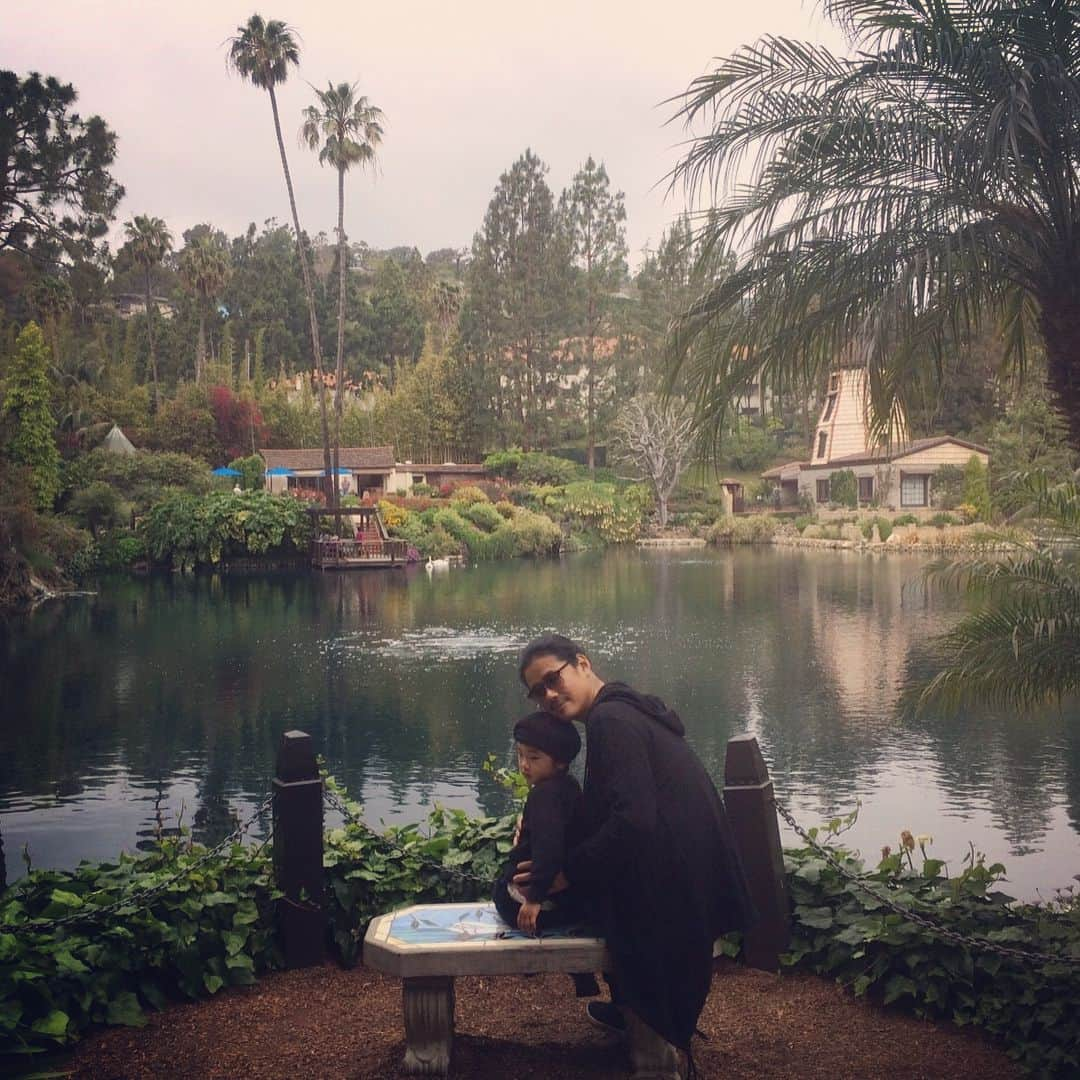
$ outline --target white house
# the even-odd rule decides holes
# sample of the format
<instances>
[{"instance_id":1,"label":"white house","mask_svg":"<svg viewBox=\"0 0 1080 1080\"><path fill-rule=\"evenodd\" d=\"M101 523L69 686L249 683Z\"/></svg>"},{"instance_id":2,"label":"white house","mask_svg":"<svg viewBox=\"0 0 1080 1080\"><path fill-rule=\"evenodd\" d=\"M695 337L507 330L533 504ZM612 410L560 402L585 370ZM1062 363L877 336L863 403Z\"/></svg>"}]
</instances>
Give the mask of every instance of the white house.
<instances>
[{"instance_id":1,"label":"white house","mask_svg":"<svg viewBox=\"0 0 1080 1080\"><path fill-rule=\"evenodd\" d=\"M931 507L934 474L944 465L964 467L973 455L985 466L989 461L988 449L948 434L910 441L905 421L902 417L890 443L876 442L871 433L866 369L862 368L840 368L830 376L829 388L814 435L810 459L777 466L763 473L763 478L779 483L782 502L791 506L804 494L816 503L828 503L831 475L842 470L852 470L857 480L859 505L875 505L891 510L923 511Z\"/></svg>"}]
</instances>

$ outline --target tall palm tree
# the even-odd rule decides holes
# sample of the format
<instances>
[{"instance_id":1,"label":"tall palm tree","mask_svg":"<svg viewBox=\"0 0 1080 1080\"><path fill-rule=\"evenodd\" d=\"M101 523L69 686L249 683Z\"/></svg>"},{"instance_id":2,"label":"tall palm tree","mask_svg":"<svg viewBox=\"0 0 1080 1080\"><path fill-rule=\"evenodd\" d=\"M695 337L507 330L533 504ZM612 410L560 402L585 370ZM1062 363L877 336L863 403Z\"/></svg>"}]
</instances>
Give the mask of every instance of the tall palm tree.
<instances>
[{"instance_id":1,"label":"tall palm tree","mask_svg":"<svg viewBox=\"0 0 1080 1080\"><path fill-rule=\"evenodd\" d=\"M232 269L229 253L209 236L203 236L186 246L180 256L179 273L185 285L198 299L199 329L196 351L195 378L197 383L201 382L204 374L207 350L206 327L206 314L212 302L220 296L231 275Z\"/></svg>"},{"instance_id":2,"label":"tall palm tree","mask_svg":"<svg viewBox=\"0 0 1080 1080\"><path fill-rule=\"evenodd\" d=\"M236 72L255 86L268 92L271 104L276 136L292 214L303 281L308 305L314 369L318 390L324 454L325 488L329 505L334 505L337 479L331 472L330 439L318 322L310 269L299 220L294 191L281 130L275 87L287 79L290 68L299 64L299 49L292 29L281 20L266 20L254 13L229 42L228 63Z\"/></svg>"},{"instance_id":3,"label":"tall palm tree","mask_svg":"<svg viewBox=\"0 0 1080 1080\"><path fill-rule=\"evenodd\" d=\"M318 150L320 163L335 168L338 174L338 253L339 287L336 365L333 471L336 480L339 464L344 381L343 362L346 279L348 252L344 227L345 173L354 166L373 165L383 133L381 109L370 104L365 96L356 94L356 84L341 83L336 86L329 84L325 91L315 90L318 103L305 109L301 137L311 150Z\"/></svg>"},{"instance_id":4,"label":"tall palm tree","mask_svg":"<svg viewBox=\"0 0 1080 1080\"><path fill-rule=\"evenodd\" d=\"M882 434L893 424L920 381L940 380L955 361L953 343L977 326L999 325L1016 368L1023 369L1026 348L1033 340L1045 346L1050 384L1076 447L1080 444L1080 6L1069 0L823 0L824 12L847 33L853 55L839 56L824 47L771 36L739 50L690 85L677 110L696 136L674 173L698 204L717 203L701 230L706 249L740 253L733 272L715 280L674 326L671 378L685 373L697 399L699 421L716 431L732 394L763 374L781 390L796 373L822 374L845 351L868 367L872 410Z\"/></svg>"},{"instance_id":5,"label":"tall palm tree","mask_svg":"<svg viewBox=\"0 0 1080 1080\"><path fill-rule=\"evenodd\" d=\"M136 215L132 220L126 223L124 227L129 249L134 260L144 270L145 302L150 362L154 389L154 399L155 409L160 408L160 391L156 358L154 331L154 320L157 312L153 295L151 279L152 271L161 264L172 247L173 240L166 224L162 219L145 215Z\"/></svg>"}]
</instances>

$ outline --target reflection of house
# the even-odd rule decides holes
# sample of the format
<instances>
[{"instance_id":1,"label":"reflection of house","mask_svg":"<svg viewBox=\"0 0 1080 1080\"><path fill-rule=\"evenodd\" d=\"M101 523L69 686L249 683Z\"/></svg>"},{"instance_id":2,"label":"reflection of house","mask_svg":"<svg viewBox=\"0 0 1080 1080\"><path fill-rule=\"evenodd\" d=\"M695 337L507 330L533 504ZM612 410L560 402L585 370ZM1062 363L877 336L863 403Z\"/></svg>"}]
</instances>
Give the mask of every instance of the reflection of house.
<instances>
[{"instance_id":1,"label":"reflection of house","mask_svg":"<svg viewBox=\"0 0 1080 1080\"><path fill-rule=\"evenodd\" d=\"M446 462L439 464L397 463L392 446L376 447L341 447L339 454L339 490L344 493L377 498L386 493L407 494L415 483L427 483L434 486L475 482L486 478L487 474L482 464L461 464ZM261 454L266 466L266 488L272 492L301 491L319 492L323 490L324 466L323 449L263 450Z\"/></svg>"},{"instance_id":2,"label":"reflection of house","mask_svg":"<svg viewBox=\"0 0 1080 1080\"><path fill-rule=\"evenodd\" d=\"M145 295L136 293L117 293L112 298L112 306L121 319L127 320L135 316L145 315L146 311ZM154 297L156 312L162 319L171 320L175 314L175 308L171 301L163 297Z\"/></svg>"},{"instance_id":3,"label":"reflection of house","mask_svg":"<svg viewBox=\"0 0 1080 1080\"><path fill-rule=\"evenodd\" d=\"M851 470L856 478L860 505L877 505L893 510L917 510L930 507L934 474L944 465L963 467L973 455L985 466L990 456L985 448L947 434L914 441L907 439L906 424L902 419L891 443L878 441L872 436L866 372L863 368L841 368L830 376L829 388L816 429L809 460L784 464L764 472L762 478L779 483L782 503L792 505L804 494L817 503L828 503L831 475L842 470Z\"/></svg>"}]
</instances>

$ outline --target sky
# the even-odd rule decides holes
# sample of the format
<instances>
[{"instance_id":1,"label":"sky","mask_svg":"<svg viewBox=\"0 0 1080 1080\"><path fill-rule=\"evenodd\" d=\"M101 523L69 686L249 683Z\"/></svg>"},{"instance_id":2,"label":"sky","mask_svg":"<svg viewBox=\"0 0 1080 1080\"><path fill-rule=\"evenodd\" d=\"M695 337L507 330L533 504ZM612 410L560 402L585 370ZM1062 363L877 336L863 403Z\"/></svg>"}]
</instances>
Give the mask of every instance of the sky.
<instances>
[{"instance_id":1,"label":"sky","mask_svg":"<svg viewBox=\"0 0 1080 1080\"><path fill-rule=\"evenodd\" d=\"M300 36L301 64L278 93L282 124L303 226L309 233L331 232L336 222L336 176L297 142L302 110L315 98L311 86L349 81L387 116L377 172L351 173L346 190L346 236L379 248L411 244L422 251L470 245L500 175L529 147L550 167L548 181L557 196L589 154L605 163L613 187L625 192L628 245L634 265L685 206L681 191L669 192L665 177L678 159L684 130L668 121L675 107L662 104L711 67L712 60L770 33L844 46L813 5L795 0L688 0L672 4L611 0L456 0L402 0L389 4L274 1L273 7L216 0L164 4L158 0L8 0L3 9L0 65L24 75L33 69L75 84L82 114L100 113L120 139L113 174L126 189L117 222L142 213L164 218L176 236L195 223L209 222L235 236L251 222L290 218L267 95L226 70L227 40L253 11L288 22Z\"/></svg>"}]
</instances>

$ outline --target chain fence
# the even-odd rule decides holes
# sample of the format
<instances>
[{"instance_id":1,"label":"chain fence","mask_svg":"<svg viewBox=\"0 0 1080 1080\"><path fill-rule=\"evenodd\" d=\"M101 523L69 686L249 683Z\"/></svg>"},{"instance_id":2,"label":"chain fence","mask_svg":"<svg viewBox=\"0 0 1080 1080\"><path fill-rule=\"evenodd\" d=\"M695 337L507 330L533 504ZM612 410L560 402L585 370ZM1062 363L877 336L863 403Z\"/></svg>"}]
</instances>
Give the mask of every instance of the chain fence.
<instances>
[{"instance_id":1,"label":"chain fence","mask_svg":"<svg viewBox=\"0 0 1080 1080\"><path fill-rule=\"evenodd\" d=\"M1012 947L981 937L959 933L896 901L869 885L862 877L845 866L828 847L818 842L802 827L783 803L774 797L773 802L778 813L803 841L845 880L889 910L937 937L964 948L988 952L1008 959L1034 963L1049 963L1080 966L1080 957Z\"/></svg>"},{"instance_id":2,"label":"chain fence","mask_svg":"<svg viewBox=\"0 0 1080 1080\"><path fill-rule=\"evenodd\" d=\"M16 923L0 924L0 932L18 933L51 931L79 923L107 918L129 907L146 907L157 896L171 888L178 882L216 859L244 837L252 826L263 817L272 806L273 794L267 794L249 818L192 862L153 885L126 893L111 903L80 910L55 919L37 919ZM96 897L113 892L112 888L106 887L80 897L84 906Z\"/></svg>"},{"instance_id":3,"label":"chain fence","mask_svg":"<svg viewBox=\"0 0 1080 1080\"><path fill-rule=\"evenodd\" d=\"M490 880L447 865L439 861L425 857L406 845L397 841L387 833L378 832L351 811L337 793L329 789L324 789L324 799L328 805L342 815L346 822L360 829L368 835L387 845L399 853L418 861L423 867L471 885L480 885L489 890L492 884Z\"/></svg>"}]
</instances>

